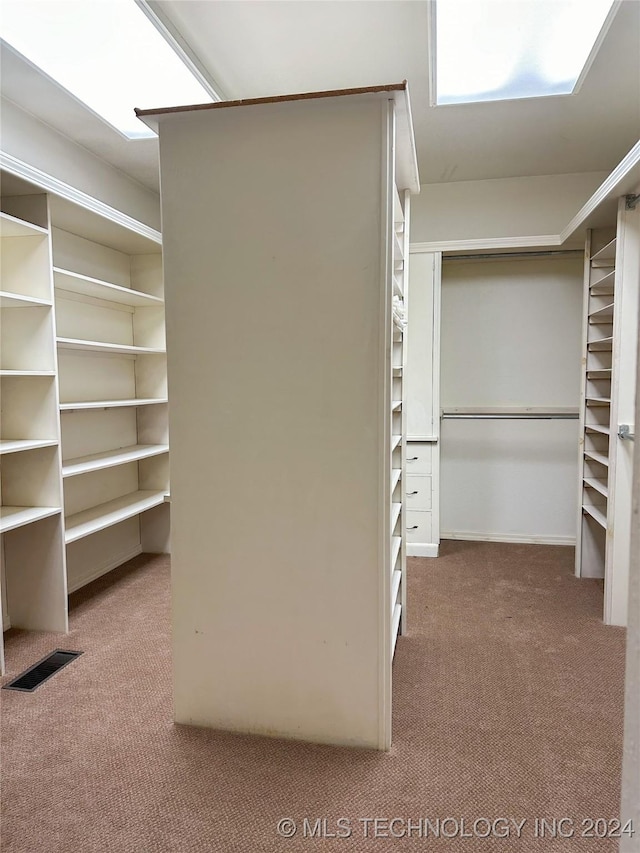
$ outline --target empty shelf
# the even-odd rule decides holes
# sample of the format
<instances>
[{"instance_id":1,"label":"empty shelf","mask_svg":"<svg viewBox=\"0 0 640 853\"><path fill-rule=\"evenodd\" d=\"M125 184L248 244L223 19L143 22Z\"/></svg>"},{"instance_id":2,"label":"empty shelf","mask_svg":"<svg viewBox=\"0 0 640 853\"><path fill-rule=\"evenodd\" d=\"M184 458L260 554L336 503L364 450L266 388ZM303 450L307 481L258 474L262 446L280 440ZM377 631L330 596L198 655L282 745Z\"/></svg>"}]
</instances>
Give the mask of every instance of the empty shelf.
<instances>
[{"instance_id":1,"label":"empty shelf","mask_svg":"<svg viewBox=\"0 0 640 853\"><path fill-rule=\"evenodd\" d=\"M47 229L41 227L15 217L0 211L0 237L20 237L43 236L48 234Z\"/></svg>"},{"instance_id":2,"label":"empty shelf","mask_svg":"<svg viewBox=\"0 0 640 853\"><path fill-rule=\"evenodd\" d=\"M160 445L136 445L71 459L63 463L62 470L63 477L68 477L116 466L167 453L169 449L168 443Z\"/></svg>"},{"instance_id":3,"label":"empty shelf","mask_svg":"<svg viewBox=\"0 0 640 853\"><path fill-rule=\"evenodd\" d=\"M113 400L91 401L65 402L60 404L60 410L65 411L89 409L128 407L139 407L139 406L160 404L169 402L167 398L151 398L143 399L139 398L137 399L123 399Z\"/></svg>"},{"instance_id":4,"label":"empty shelf","mask_svg":"<svg viewBox=\"0 0 640 853\"><path fill-rule=\"evenodd\" d=\"M582 510L590 516L602 527L606 529L607 527L607 520L605 512L600 508L595 506L583 505Z\"/></svg>"},{"instance_id":5,"label":"empty shelf","mask_svg":"<svg viewBox=\"0 0 640 853\"><path fill-rule=\"evenodd\" d=\"M391 439L391 448L392 450L396 448L401 443L402 439L402 435L393 435Z\"/></svg>"},{"instance_id":6,"label":"empty shelf","mask_svg":"<svg viewBox=\"0 0 640 853\"><path fill-rule=\"evenodd\" d=\"M601 434L608 435L610 434L610 430L609 426L602 425L596 424L585 424L585 430L595 432Z\"/></svg>"},{"instance_id":7,"label":"empty shelf","mask_svg":"<svg viewBox=\"0 0 640 853\"><path fill-rule=\"evenodd\" d=\"M607 337L602 339L588 342L587 347L589 351L603 351L612 350L613 337Z\"/></svg>"},{"instance_id":8,"label":"empty shelf","mask_svg":"<svg viewBox=\"0 0 640 853\"><path fill-rule=\"evenodd\" d=\"M27 307L51 307L52 303L46 300L30 296L4 291L0 291L0 307L4 308Z\"/></svg>"},{"instance_id":9,"label":"empty shelf","mask_svg":"<svg viewBox=\"0 0 640 853\"><path fill-rule=\"evenodd\" d=\"M391 590L391 603L392 609L397 601L402 575L401 570L395 570L392 575Z\"/></svg>"},{"instance_id":10,"label":"empty shelf","mask_svg":"<svg viewBox=\"0 0 640 853\"><path fill-rule=\"evenodd\" d=\"M403 374L403 367L401 366L395 366L397 367L393 367L393 376L396 377L401 377Z\"/></svg>"},{"instance_id":11,"label":"empty shelf","mask_svg":"<svg viewBox=\"0 0 640 853\"><path fill-rule=\"evenodd\" d=\"M26 507L4 506L0 508L0 532L6 532L32 523L62 512L60 507Z\"/></svg>"},{"instance_id":12,"label":"empty shelf","mask_svg":"<svg viewBox=\"0 0 640 853\"><path fill-rule=\"evenodd\" d=\"M615 270L612 270L604 276L598 281L590 285L590 290L593 295L613 295L615 286Z\"/></svg>"},{"instance_id":13,"label":"empty shelf","mask_svg":"<svg viewBox=\"0 0 640 853\"><path fill-rule=\"evenodd\" d=\"M391 569L393 572L396 562L397 558L401 548L402 542L402 538L399 536L392 536L391 561Z\"/></svg>"},{"instance_id":14,"label":"empty shelf","mask_svg":"<svg viewBox=\"0 0 640 853\"><path fill-rule=\"evenodd\" d=\"M164 304L164 299L123 286L86 276L54 266L54 281L56 289L88 296L132 307L140 307Z\"/></svg>"},{"instance_id":15,"label":"empty shelf","mask_svg":"<svg viewBox=\"0 0 640 853\"><path fill-rule=\"evenodd\" d=\"M77 339L61 338L57 338L57 344L60 349L80 350L97 353L107 353L129 355L162 354L166 352L166 348L146 347L100 342Z\"/></svg>"},{"instance_id":16,"label":"empty shelf","mask_svg":"<svg viewBox=\"0 0 640 853\"><path fill-rule=\"evenodd\" d=\"M584 480L584 485L594 489L604 496L608 498L608 490L607 481L599 478L585 477Z\"/></svg>"},{"instance_id":17,"label":"empty shelf","mask_svg":"<svg viewBox=\"0 0 640 853\"><path fill-rule=\"evenodd\" d=\"M399 502L393 502L391 505L391 529L393 530L397 522L403 505Z\"/></svg>"},{"instance_id":18,"label":"empty shelf","mask_svg":"<svg viewBox=\"0 0 640 853\"><path fill-rule=\"evenodd\" d=\"M591 260L594 261L611 260L615 259L616 249L616 237L601 249L591 256Z\"/></svg>"},{"instance_id":19,"label":"empty shelf","mask_svg":"<svg viewBox=\"0 0 640 853\"><path fill-rule=\"evenodd\" d=\"M164 502L166 491L137 491L132 493L69 516L66 520L65 542L68 544L119 523Z\"/></svg>"},{"instance_id":20,"label":"empty shelf","mask_svg":"<svg viewBox=\"0 0 640 853\"><path fill-rule=\"evenodd\" d=\"M404 253L402 244L400 239L398 233L394 231L394 243L393 250L394 260L404 260Z\"/></svg>"},{"instance_id":21,"label":"empty shelf","mask_svg":"<svg viewBox=\"0 0 640 853\"><path fill-rule=\"evenodd\" d=\"M590 313L589 314L589 322L593 324L602 323L611 323L613 319L614 304L611 303Z\"/></svg>"},{"instance_id":22,"label":"empty shelf","mask_svg":"<svg viewBox=\"0 0 640 853\"><path fill-rule=\"evenodd\" d=\"M402 279L399 273L394 273L393 280L393 285L394 295L397 295L402 298L404 295L403 284Z\"/></svg>"},{"instance_id":23,"label":"empty shelf","mask_svg":"<svg viewBox=\"0 0 640 853\"><path fill-rule=\"evenodd\" d=\"M396 225L403 224L404 222L404 216L402 207L397 187L394 187L394 221Z\"/></svg>"},{"instance_id":24,"label":"empty shelf","mask_svg":"<svg viewBox=\"0 0 640 853\"><path fill-rule=\"evenodd\" d=\"M611 379L612 372L610 367L605 369L593 369L587 370L587 378L592 379Z\"/></svg>"},{"instance_id":25,"label":"empty shelf","mask_svg":"<svg viewBox=\"0 0 640 853\"><path fill-rule=\"evenodd\" d=\"M392 401L392 411L399 411L402 407L402 400L394 400L396 401Z\"/></svg>"},{"instance_id":26,"label":"empty shelf","mask_svg":"<svg viewBox=\"0 0 640 853\"><path fill-rule=\"evenodd\" d=\"M391 655L393 656L400 625L401 609L401 604L396 602L393 612L391 628Z\"/></svg>"},{"instance_id":27,"label":"empty shelf","mask_svg":"<svg viewBox=\"0 0 640 853\"><path fill-rule=\"evenodd\" d=\"M585 458L603 465L608 467L609 463L608 456L597 452L584 450L584 454Z\"/></svg>"},{"instance_id":28,"label":"empty shelf","mask_svg":"<svg viewBox=\"0 0 640 853\"><path fill-rule=\"evenodd\" d=\"M399 468L392 470L391 487L391 491L393 492L398 483L400 479L403 471Z\"/></svg>"},{"instance_id":29,"label":"empty shelf","mask_svg":"<svg viewBox=\"0 0 640 853\"><path fill-rule=\"evenodd\" d=\"M610 398L586 397L586 404L593 406L601 406L610 405L611 401Z\"/></svg>"},{"instance_id":30,"label":"empty shelf","mask_svg":"<svg viewBox=\"0 0 640 853\"><path fill-rule=\"evenodd\" d=\"M22 439L10 440L0 440L0 454L4 454L24 451L58 445L58 441L54 439Z\"/></svg>"},{"instance_id":31,"label":"empty shelf","mask_svg":"<svg viewBox=\"0 0 640 853\"><path fill-rule=\"evenodd\" d=\"M51 370L22 370L0 369L0 377L28 377L32 376L41 377L51 377L55 376L55 372Z\"/></svg>"}]
</instances>

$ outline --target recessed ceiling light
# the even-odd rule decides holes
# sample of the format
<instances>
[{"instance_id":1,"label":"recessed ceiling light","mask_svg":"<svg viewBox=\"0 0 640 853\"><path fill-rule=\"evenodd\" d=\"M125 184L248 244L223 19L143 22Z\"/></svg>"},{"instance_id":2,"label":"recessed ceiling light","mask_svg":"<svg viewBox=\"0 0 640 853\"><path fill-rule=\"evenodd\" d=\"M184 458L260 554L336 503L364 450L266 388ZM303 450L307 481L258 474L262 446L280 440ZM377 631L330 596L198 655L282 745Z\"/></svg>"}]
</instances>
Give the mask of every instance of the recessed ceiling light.
<instances>
[{"instance_id":1,"label":"recessed ceiling light","mask_svg":"<svg viewBox=\"0 0 640 853\"><path fill-rule=\"evenodd\" d=\"M592 54L605 23L611 21L613 0L436 0L436 105L443 105L558 95L572 93Z\"/></svg>"},{"instance_id":2,"label":"recessed ceiling light","mask_svg":"<svg viewBox=\"0 0 640 853\"><path fill-rule=\"evenodd\" d=\"M211 102L213 97L195 77L139 7L133 0L2 0L0 34L5 41L104 120L130 139L155 136L153 132L134 116L134 106L161 103L180 105Z\"/></svg>"}]
</instances>

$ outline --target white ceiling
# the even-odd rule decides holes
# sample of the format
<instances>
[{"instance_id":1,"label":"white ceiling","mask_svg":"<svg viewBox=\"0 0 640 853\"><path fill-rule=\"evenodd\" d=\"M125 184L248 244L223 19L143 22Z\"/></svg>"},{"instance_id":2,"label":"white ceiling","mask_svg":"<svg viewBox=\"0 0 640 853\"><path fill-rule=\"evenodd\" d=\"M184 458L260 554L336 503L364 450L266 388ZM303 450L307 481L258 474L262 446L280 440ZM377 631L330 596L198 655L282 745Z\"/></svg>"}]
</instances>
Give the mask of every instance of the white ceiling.
<instances>
[{"instance_id":1,"label":"white ceiling","mask_svg":"<svg viewBox=\"0 0 640 853\"><path fill-rule=\"evenodd\" d=\"M290 3L267 0L152 0L149 4L179 33L226 100L409 80L421 179L423 183L611 170L640 137L640 0L623 0L582 87L576 95L479 104L430 107L428 87L428 4L417 0L299 0ZM5 96L150 188L158 189L157 144L155 140L127 141L13 51L4 47L2 58L2 91ZM135 104L144 109L172 104Z\"/></svg>"}]
</instances>

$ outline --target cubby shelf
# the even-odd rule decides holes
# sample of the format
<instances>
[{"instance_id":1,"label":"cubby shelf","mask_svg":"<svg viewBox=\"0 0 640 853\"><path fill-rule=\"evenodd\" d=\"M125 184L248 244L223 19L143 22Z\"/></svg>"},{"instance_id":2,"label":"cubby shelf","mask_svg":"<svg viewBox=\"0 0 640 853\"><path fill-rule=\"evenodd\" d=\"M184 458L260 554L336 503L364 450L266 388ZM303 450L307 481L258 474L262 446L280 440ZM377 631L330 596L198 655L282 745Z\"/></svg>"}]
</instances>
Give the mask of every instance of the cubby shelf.
<instances>
[{"instance_id":1,"label":"cubby shelf","mask_svg":"<svg viewBox=\"0 0 640 853\"><path fill-rule=\"evenodd\" d=\"M615 260L615 258L617 241L615 237L598 251L591 256L591 261Z\"/></svg>"},{"instance_id":2,"label":"cubby shelf","mask_svg":"<svg viewBox=\"0 0 640 853\"><path fill-rule=\"evenodd\" d=\"M601 478L585 477L584 482L585 486L589 487L594 489L604 496L608 498L608 492L607 481Z\"/></svg>"},{"instance_id":3,"label":"cubby shelf","mask_svg":"<svg viewBox=\"0 0 640 853\"><path fill-rule=\"evenodd\" d=\"M402 436L401 434L399 435L393 435L392 437L391 444L391 448L392 450L399 446L402 440Z\"/></svg>"},{"instance_id":4,"label":"cubby shelf","mask_svg":"<svg viewBox=\"0 0 640 853\"><path fill-rule=\"evenodd\" d=\"M23 237L44 236L48 236L48 229L36 225L4 212L0 212L0 237Z\"/></svg>"},{"instance_id":5,"label":"cubby shelf","mask_svg":"<svg viewBox=\"0 0 640 853\"><path fill-rule=\"evenodd\" d=\"M608 323L612 322L614 308L614 304L610 303L589 313L589 321L591 324Z\"/></svg>"},{"instance_id":6,"label":"cubby shelf","mask_svg":"<svg viewBox=\"0 0 640 853\"><path fill-rule=\"evenodd\" d=\"M52 446L56 446L59 442L55 439L5 439L0 441L0 455L37 449Z\"/></svg>"},{"instance_id":7,"label":"cubby shelf","mask_svg":"<svg viewBox=\"0 0 640 853\"><path fill-rule=\"evenodd\" d=\"M598 463L604 466L608 467L609 463L609 459L607 455L593 451L589 451L585 450L584 453L585 458Z\"/></svg>"},{"instance_id":8,"label":"cubby shelf","mask_svg":"<svg viewBox=\"0 0 640 853\"><path fill-rule=\"evenodd\" d=\"M58 514L62 511L60 507L32 507L10 506L2 506L0 509L0 532L3 533L19 528L48 517Z\"/></svg>"},{"instance_id":9,"label":"cubby shelf","mask_svg":"<svg viewBox=\"0 0 640 853\"><path fill-rule=\"evenodd\" d=\"M611 379L612 372L610 367L603 369L588 369L586 374L588 379Z\"/></svg>"},{"instance_id":10,"label":"cubby shelf","mask_svg":"<svg viewBox=\"0 0 640 853\"><path fill-rule=\"evenodd\" d=\"M0 377L55 377L55 371L45 370L47 371L37 370L24 370L4 369L0 369Z\"/></svg>"},{"instance_id":11,"label":"cubby shelf","mask_svg":"<svg viewBox=\"0 0 640 853\"><path fill-rule=\"evenodd\" d=\"M391 650L392 656L395 650L395 647L399 630L402 608L401 603L396 603L393 609L392 623L391 628Z\"/></svg>"},{"instance_id":12,"label":"cubby shelf","mask_svg":"<svg viewBox=\"0 0 640 853\"><path fill-rule=\"evenodd\" d=\"M109 354L130 355L132 356L150 354L162 354L166 352L166 348L145 347L83 340L79 339L63 338L59 337L57 340L57 345L59 349L73 350L79 350L87 352L102 354Z\"/></svg>"},{"instance_id":13,"label":"cubby shelf","mask_svg":"<svg viewBox=\"0 0 640 853\"><path fill-rule=\"evenodd\" d=\"M392 607L396 604L402 576L402 572L398 569L394 570L392 575L391 590L391 603Z\"/></svg>"},{"instance_id":14,"label":"cubby shelf","mask_svg":"<svg viewBox=\"0 0 640 853\"><path fill-rule=\"evenodd\" d=\"M584 513L585 513L592 517L602 528L607 529L607 518L605 512L599 507L588 505L583 505L582 508Z\"/></svg>"},{"instance_id":15,"label":"cubby shelf","mask_svg":"<svg viewBox=\"0 0 640 853\"><path fill-rule=\"evenodd\" d=\"M401 547L402 543L402 536L392 536L391 561L391 567L392 571L394 570Z\"/></svg>"},{"instance_id":16,"label":"cubby shelf","mask_svg":"<svg viewBox=\"0 0 640 853\"><path fill-rule=\"evenodd\" d=\"M143 292L109 282L56 267L53 267L55 289L74 293L132 307L141 307L165 304L163 299Z\"/></svg>"},{"instance_id":17,"label":"cubby shelf","mask_svg":"<svg viewBox=\"0 0 640 853\"><path fill-rule=\"evenodd\" d=\"M393 502L391 505L391 530L393 530L397 522L401 512L402 508L402 503L398 502Z\"/></svg>"},{"instance_id":18,"label":"cubby shelf","mask_svg":"<svg viewBox=\"0 0 640 853\"><path fill-rule=\"evenodd\" d=\"M588 342L587 347L589 351L610 351L612 348L613 338L610 336L602 339Z\"/></svg>"},{"instance_id":19,"label":"cubby shelf","mask_svg":"<svg viewBox=\"0 0 640 853\"><path fill-rule=\"evenodd\" d=\"M52 303L50 300L43 299L12 292L4 291L0 291L0 308L7 308L32 307L51 307Z\"/></svg>"},{"instance_id":20,"label":"cubby shelf","mask_svg":"<svg viewBox=\"0 0 640 853\"><path fill-rule=\"evenodd\" d=\"M397 411L401 410L402 406L402 400L395 400L393 401L392 402L392 411Z\"/></svg>"},{"instance_id":21,"label":"cubby shelf","mask_svg":"<svg viewBox=\"0 0 640 853\"><path fill-rule=\"evenodd\" d=\"M66 411L131 407L137 407L167 403L169 399L165 398L148 398L126 399L91 401L66 402L60 404L60 411Z\"/></svg>"},{"instance_id":22,"label":"cubby shelf","mask_svg":"<svg viewBox=\"0 0 640 853\"><path fill-rule=\"evenodd\" d=\"M591 406L605 406L610 405L611 401L610 398L596 397L592 397L590 396L585 398L587 404Z\"/></svg>"},{"instance_id":23,"label":"cubby shelf","mask_svg":"<svg viewBox=\"0 0 640 853\"><path fill-rule=\"evenodd\" d=\"M608 426L595 424L585 424L585 430L589 432L593 432L609 436L610 432L610 428Z\"/></svg>"},{"instance_id":24,"label":"cubby shelf","mask_svg":"<svg viewBox=\"0 0 640 853\"><path fill-rule=\"evenodd\" d=\"M62 471L63 478L69 477L117 466L168 453L169 449L168 443L160 445L136 445L70 459L63 462Z\"/></svg>"},{"instance_id":25,"label":"cubby shelf","mask_svg":"<svg viewBox=\"0 0 640 853\"><path fill-rule=\"evenodd\" d=\"M65 543L69 544L101 530L105 529L163 503L165 498L166 490L155 491L145 490L140 490L66 517Z\"/></svg>"},{"instance_id":26,"label":"cubby shelf","mask_svg":"<svg viewBox=\"0 0 640 853\"><path fill-rule=\"evenodd\" d=\"M394 230L394 236L393 251L394 259L402 261L404 258L404 253L402 244L400 239L400 235Z\"/></svg>"},{"instance_id":27,"label":"cubby shelf","mask_svg":"<svg viewBox=\"0 0 640 853\"><path fill-rule=\"evenodd\" d=\"M615 271L613 268L611 271L590 286L591 295L613 295L615 287Z\"/></svg>"},{"instance_id":28,"label":"cubby shelf","mask_svg":"<svg viewBox=\"0 0 640 853\"><path fill-rule=\"evenodd\" d=\"M391 490L392 494L400 480L402 473L401 468L397 468L392 470Z\"/></svg>"}]
</instances>

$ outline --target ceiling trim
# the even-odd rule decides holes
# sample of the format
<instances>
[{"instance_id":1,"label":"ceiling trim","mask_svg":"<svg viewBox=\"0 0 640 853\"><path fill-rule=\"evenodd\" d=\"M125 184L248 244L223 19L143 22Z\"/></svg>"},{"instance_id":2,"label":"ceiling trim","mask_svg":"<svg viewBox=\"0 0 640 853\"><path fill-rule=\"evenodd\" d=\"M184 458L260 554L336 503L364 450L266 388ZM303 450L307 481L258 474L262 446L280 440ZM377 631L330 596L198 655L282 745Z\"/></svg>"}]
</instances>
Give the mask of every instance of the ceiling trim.
<instances>
[{"instance_id":1,"label":"ceiling trim","mask_svg":"<svg viewBox=\"0 0 640 853\"><path fill-rule=\"evenodd\" d=\"M0 151L0 167L10 173L44 190L82 207L89 211L107 219L112 222L151 240L158 244L162 244L162 237L160 232L95 198L83 192L7 153Z\"/></svg>"}]
</instances>

